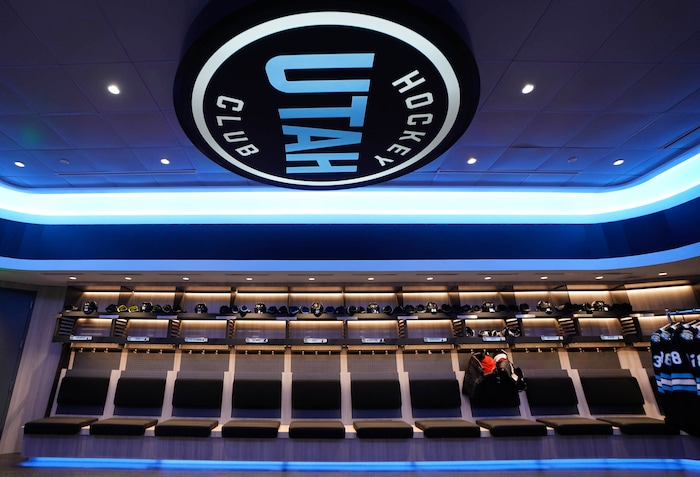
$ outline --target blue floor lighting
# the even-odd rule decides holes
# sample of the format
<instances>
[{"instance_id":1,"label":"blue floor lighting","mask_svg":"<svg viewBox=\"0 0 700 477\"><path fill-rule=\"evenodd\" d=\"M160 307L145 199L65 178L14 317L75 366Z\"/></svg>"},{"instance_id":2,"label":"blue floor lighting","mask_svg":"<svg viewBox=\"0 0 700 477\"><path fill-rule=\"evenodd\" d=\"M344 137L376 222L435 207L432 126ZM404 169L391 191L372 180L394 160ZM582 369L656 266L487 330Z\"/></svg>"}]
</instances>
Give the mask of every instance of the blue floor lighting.
<instances>
[{"instance_id":1,"label":"blue floor lighting","mask_svg":"<svg viewBox=\"0 0 700 477\"><path fill-rule=\"evenodd\" d=\"M72 458L56 458L41 457L29 459L20 464L23 467L46 468L121 469L237 471L341 472L421 472L430 471L437 472L534 471L571 470L611 470L680 471L700 473L700 461L685 459L571 459L525 460L463 461L384 462L282 462L174 460L142 459Z\"/></svg>"}]
</instances>

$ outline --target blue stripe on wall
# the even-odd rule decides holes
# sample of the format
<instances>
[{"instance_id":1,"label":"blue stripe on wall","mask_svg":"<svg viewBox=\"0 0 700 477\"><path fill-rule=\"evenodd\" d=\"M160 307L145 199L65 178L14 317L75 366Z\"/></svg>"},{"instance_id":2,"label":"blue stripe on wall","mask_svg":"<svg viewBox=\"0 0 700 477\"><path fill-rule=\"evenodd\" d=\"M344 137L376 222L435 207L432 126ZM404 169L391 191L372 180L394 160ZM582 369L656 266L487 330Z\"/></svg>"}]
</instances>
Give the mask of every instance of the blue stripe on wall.
<instances>
[{"instance_id":1,"label":"blue stripe on wall","mask_svg":"<svg viewBox=\"0 0 700 477\"><path fill-rule=\"evenodd\" d=\"M109 259L320 260L497 259L594 259L632 256L674 249L700 242L700 198L667 210L628 220L597 224L500 224L478 225L335 224L189 225L44 225L0 220L0 256L19 259L46 260Z\"/></svg>"}]
</instances>

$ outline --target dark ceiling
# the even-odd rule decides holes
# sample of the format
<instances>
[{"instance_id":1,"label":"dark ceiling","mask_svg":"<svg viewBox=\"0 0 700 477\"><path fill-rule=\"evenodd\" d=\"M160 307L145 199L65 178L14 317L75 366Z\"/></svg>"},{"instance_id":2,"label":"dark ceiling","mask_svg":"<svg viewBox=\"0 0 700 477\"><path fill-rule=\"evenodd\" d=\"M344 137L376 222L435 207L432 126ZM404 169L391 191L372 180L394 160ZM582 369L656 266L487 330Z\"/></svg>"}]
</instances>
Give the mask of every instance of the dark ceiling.
<instances>
[{"instance_id":1,"label":"dark ceiling","mask_svg":"<svg viewBox=\"0 0 700 477\"><path fill-rule=\"evenodd\" d=\"M511 2L453 1L468 29L481 77L481 95L477 113L468 131L446 154L419 170L388 183L393 186L600 188L630 184L672 164L677 157L700 142L700 5L695 0L610 2L610 0ZM0 6L0 180L9 185L29 189L223 186L248 187L260 185L220 168L194 148L181 129L175 116L172 98L173 80L188 29L207 0L78 0L60 3L43 0L2 0ZM107 92L107 86L114 83L122 89L118 97ZM536 87L528 96L519 92L526 82ZM478 159L475 165L466 164L469 157ZM626 161L620 166L612 165L618 158Z\"/></svg>"},{"instance_id":2,"label":"dark ceiling","mask_svg":"<svg viewBox=\"0 0 700 477\"><path fill-rule=\"evenodd\" d=\"M641 182L684 159L700 140L700 3L695 0L503 1L450 0L466 26L481 77L480 103L470 128L449 151L422 169L372 188L428 186L437 190L604 190ZM216 165L193 146L178 124L172 100L173 82L188 29L208 0L0 0L0 184L29 191L114 191L137 188L176 191L220 187L258 191L272 188L239 176ZM489 272L487 263L482 269L439 274L441 266L436 264L436 281L453 283L480 282L492 274L495 281L537 283L544 273L562 283L581 281L595 283L596 270L540 270ZM175 270L166 273L125 265L112 264L110 269L76 271L82 281L120 282L127 273L149 282L164 282L197 273ZM620 269L605 275L610 283L650 280L664 269L655 265ZM31 282L66 283L66 272L24 270L0 278ZM423 282L433 272L384 270L375 270L377 282ZM367 272L324 274L321 266L315 268L321 283L365 282ZM305 282L309 273L269 272L256 275L262 283ZM697 260L666 264L665 271L676 278L695 276ZM227 282L249 278L249 272L222 272L199 276L200 281ZM112 95L106 90L109 84L118 84L122 94ZM535 85L531 94L520 93L526 83Z\"/></svg>"}]
</instances>

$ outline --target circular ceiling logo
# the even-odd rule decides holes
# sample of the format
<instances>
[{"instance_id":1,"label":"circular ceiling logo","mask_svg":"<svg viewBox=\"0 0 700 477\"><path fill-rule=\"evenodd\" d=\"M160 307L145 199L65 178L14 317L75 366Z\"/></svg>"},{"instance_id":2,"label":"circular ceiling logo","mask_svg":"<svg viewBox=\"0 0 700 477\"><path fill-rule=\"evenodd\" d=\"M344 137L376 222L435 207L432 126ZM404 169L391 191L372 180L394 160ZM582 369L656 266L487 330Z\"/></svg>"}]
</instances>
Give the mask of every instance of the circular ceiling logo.
<instances>
[{"instance_id":1,"label":"circular ceiling logo","mask_svg":"<svg viewBox=\"0 0 700 477\"><path fill-rule=\"evenodd\" d=\"M281 11L262 3L252 16L232 15L209 30L189 49L178 69L174 98L179 121L190 139L204 154L229 170L255 180L286 187L309 189L348 188L383 182L422 167L439 156L465 131L475 113L479 90L478 70L469 50L459 36L437 20L408 4L391 13L364 2L351 2L352 8L332 8L326 0L322 7L291 11L286 4Z\"/></svg>"}]
</instances>

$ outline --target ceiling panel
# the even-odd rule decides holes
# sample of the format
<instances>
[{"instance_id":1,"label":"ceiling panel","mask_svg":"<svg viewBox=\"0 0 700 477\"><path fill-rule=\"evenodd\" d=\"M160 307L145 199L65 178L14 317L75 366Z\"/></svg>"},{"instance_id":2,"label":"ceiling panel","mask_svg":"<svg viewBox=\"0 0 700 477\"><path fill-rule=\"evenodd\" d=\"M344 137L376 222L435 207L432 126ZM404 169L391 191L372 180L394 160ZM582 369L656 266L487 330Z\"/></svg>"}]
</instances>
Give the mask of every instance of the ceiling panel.
<instances>
[{"instance_id":1,"label":"ceiling panel","mask_svg":"<svg viewBox=\"0 0 700 477\"><path fill-rule=\"evenodd\" d=\"M694 0L679 0L671 2L659 2L655 0L644 0L628 18L623 21L612 35L592 57L592 61L635 62L659 62L671 54L697 32L698 27L696 14L698 6Z\"/></svg>"},{"instance_id":2,"label":"ceiling panel","mask_svg":"<svg viewBox=\"0 0 700 477\"><path fill-rule=\"evenodd\" d=\"M73 114L69 115L54 115L45 117L44 121L50 125L56 132L72 145L78 148L92 149L95 148L110 148L125 147L124 143L105 120L102 116L95 114Z\"/></svg>"},{"instance_id":3,"label":"ceiling panel","mask_svg":"<svg viewBox=\"0 0 700 477\"><path fill-rule=\"evenodd\" d=\"M16 143L27 150L71 149L71 146L38 116L20 115L5 115L0 117L0 132L2 132Z\"/></svg>"},{"instance_id":4,"label":"ceiling panel","mask_svg":"<svg viewBox=\"0 0 700 477\"><path fill-rule=\"evenodd\" d=\"M623 112L665 112L690 95L698 89L698 78L700 78L700 64L664 64L658 66L608 107L610 111Z\"/></svg>"},{"instance_id":5,"label":"ceiling panel","mask_svg":"<svg viewBox=\"0 0 700 477\"><path fill-rule=\"evenodd\" d=\"M192 7L184 0L122 0L118 1L104 0L99 0L100 6L105 13L111 26L132 60L137 62L144 61L174 61L179 60L184 46L184 38L198 10Z\"/></svg>"},{"instance_id":6,"label":"ceiling panel","mask_svg":"<svg viewBox=\"0 0 700 477\"><path fill-rule=\"evenodd\" d=\"M588 63L583 66L571 80L554 97L547 105L547 110L568 111L583 111L598 112L603 111L622 94L628 90L653 68L653 64L645 63Z\"/></svg>"},{"instance_id":7,"label":"ceiling panel","mask_svg":"<svg viewBox=\"0 0 700 477\"><path fill-rule=\"evenodd\" d=\"M98 111L102 113L119 112L125 112L156 111L158 107L134 65L130 63L110 63L106 64L88 64L64 66L65 69ZM107 89L110 84L116 84L122 92L118 95L110 94Z\"/></svg>"},{"instance_id":8,"label":"ceiling panel","mask_svg":"<svg viewBox=\"0 0 700 477\"><path fill-rule=\"evenodd\" d=\"M538 62L513 62L482 106L484 110L505 110L512 111L516 110L535 111L542 110L549 102L564 86L581 67L581 63L557 62L542 63ZM529 94L521 94L522 87L528 83L535 84L535 90Z\"/></svg>"},{"instance_id":9,"label":"ceiling panel","mask_svg":"<svg viewBox=\"0 0 700 477\"><path fill-rule=\"evenodd\" d=\"M611 2L607 0L589 0L585 2L551 2L544 13L523 44L517 56L518 61L583 61L588 60L617 28L619 24L635 9L637 2L633 1L617 2ZM576 22L561 22L563 16L577 18Z\"/></svg>"},{"instance_id":10,"label":"ceiling panel","mask_svg":"<svg viewBox=\"0 0 700 477\"><path fill-rule=\"evenodd\" d=\"M570 140L567 146L572 147L592 147L596 148L615 147L621 144L638 131L654 120L656 116L649 114L620 114L606 113L598 116L587 125L583 130Z\"/></svg>"},{"instance_id":11,"label":"ceiling panel","mask_svg":"<svg viewBox=\"0 0 700 477\"><path fill-rule=\"evenodd\" d=\"M129 147L152 147L175 146L179 145L168 123L160 112L151 112L139 114L134 113L114 114L106 115L107 120L115 131L124 141Z\"/></svg>"},{"instance_id":12,"label":"ceiling panel","mask_svg":"<svg viewBox=\"0 0 700 477\"><path fill-rule=\"evenodd\" d=\"M66 2L47 2L43 0L8 0L14 10L21 19L32 31L58 64L66 64L100 62L125 62L129 59L98 5L92 0L70 0L70 7L66 8Z\"/></svg>"},{"instance_id":13,"label":"ceiling panel","mask_svg":"<svg viewBox=\"0 0 700 477\"><path fill-rule=\"evenodd\" d=\"M544 112L539 114L532 121L515 140L514 145L518 147L530 147L534 146L555 147L563 147L578 132L584 128L595 116L591 113L568 113Z\"/></svg>"},{"instance_id":14,"label":"ceiling panel","mask_svg":"<svg viewBox=\"0 0 700 477\"><path fill-rule=\"evenodd\" d=\"M0 64L5 65L28 65L51 64L53 60L35 34L16 13L14 9L4 0L0 4L0 46Z\"/></svg>"},{"instance_id":15,"label":"ceiling panel","mask_svg":"<svg viewBox=\"0 0 700 477\"><path fill-rule=\"evenodd\" d=\"M57 66L38 66L34 67L24 67L0 68L0 81L35 111L41 114L62 113L87 113L96 111L91 104L61 67Z\"/></svg>"}]
</instances>

